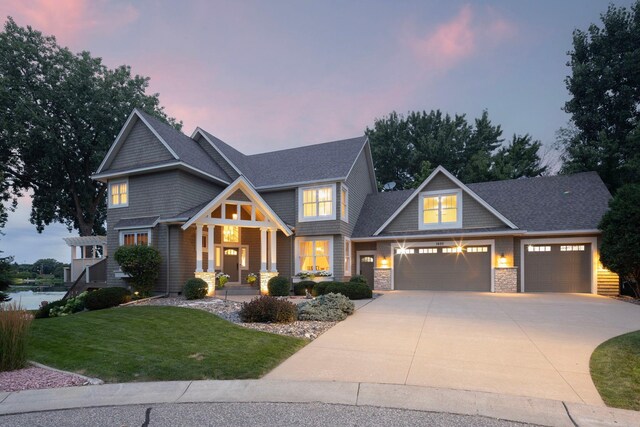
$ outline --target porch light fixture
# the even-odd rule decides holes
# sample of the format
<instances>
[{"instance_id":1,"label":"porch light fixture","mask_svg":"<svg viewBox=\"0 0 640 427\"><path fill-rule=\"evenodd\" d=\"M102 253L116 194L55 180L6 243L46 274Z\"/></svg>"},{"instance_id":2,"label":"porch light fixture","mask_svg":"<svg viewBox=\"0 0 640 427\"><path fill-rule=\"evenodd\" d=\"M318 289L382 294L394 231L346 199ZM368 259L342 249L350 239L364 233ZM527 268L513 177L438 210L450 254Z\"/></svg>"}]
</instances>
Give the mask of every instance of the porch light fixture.
<instances>
[{"instance_id":1,"label":"porch light fixture","mask_svg":"<svg viewBox=\"0 0 640 427\"><path fill-rule=\"evenodd\" d=\"M237 220L238 216L237 213L233 213L232 216L232 220Z\"/></svg>"},{"instance_id":2,"label":"porch light fixture","mask_svg":"<svg viewBox=\"0 0 640 427\"><path fill-rule=\"evenodd\" d=\"M504 253L501 253L498 263L498 266L502 268L507 267L507 261Z\"/></svg>"},{"instance_id":3,"label":"porch light fixture","mask_svg":"<svg viewBox=\"0 0 640 427\"><path fill-rule=\"evenodd\" d=\"M386 257L387 256L383 256L382 261L381 259L381 264L382 268L388 268L388 261Z\"/></svg>"}]
</instances>

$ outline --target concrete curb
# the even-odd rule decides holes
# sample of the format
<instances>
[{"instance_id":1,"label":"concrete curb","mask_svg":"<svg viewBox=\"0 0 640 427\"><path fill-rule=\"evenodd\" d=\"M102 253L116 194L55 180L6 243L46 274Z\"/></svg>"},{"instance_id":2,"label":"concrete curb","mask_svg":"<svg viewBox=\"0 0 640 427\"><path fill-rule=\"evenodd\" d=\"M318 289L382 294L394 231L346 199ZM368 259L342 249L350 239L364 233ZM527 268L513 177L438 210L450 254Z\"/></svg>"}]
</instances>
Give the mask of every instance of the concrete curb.
<instances>
[{"instance_id":1,"label":"concrete curb","mask_svg":"<svg viewBox=\"0 0 640 427\"><path fill-rule=\"evenodd\" d=\"M344 382L300 382L265 380L241 380L219 381L206 380L166 382L114 384L23 391L10 393L0 393L0 415L89 407L143 404L224 402L319 403L382 407L467 415L476 415L512 421L562 427L585 426L613 426L640 425L640 412L593 406L551 400L482 392L399 385Z\"/></svg>"},{"instance_id":2,"label":"concrete curb","mask_svg":"<svg viewBox=\"0 0 640 427\"><path fill-rule=\"evenodd\" d=\"M84 379L88 384L93 385L99 385L104 384L104 381L100 379L86 376L76 373L62 370L58 369L33 361L29 361L28 363L36 367L52 371L61 373L75 376Z\"/></svg>"}]
</instances>

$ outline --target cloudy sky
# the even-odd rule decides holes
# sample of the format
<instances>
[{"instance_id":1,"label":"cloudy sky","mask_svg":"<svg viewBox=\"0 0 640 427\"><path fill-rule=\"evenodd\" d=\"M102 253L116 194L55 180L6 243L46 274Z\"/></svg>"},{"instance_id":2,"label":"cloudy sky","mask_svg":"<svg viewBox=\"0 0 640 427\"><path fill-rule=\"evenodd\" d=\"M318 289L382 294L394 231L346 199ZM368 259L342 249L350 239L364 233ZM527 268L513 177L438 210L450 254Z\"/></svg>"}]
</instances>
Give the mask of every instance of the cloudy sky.
<instances>
[{"instance_id":1,"label":"cloudy sky","mask_svg":"<svg viewBox=\"0 0 640 427\"><path fill-rule=\"evenodd\" d=\"M566 52L571 49L571 34L574 28L584 28L597 21L609 2L601 0L461 1L299 1L239 1L217 2L209 0L172 1L152 0L1 0L0 23L11 15L17 22L56 36L59 42L75 51L88 50L111 67L129 63L135 73L151 77L150 90L160 93L160 99L169 114L183 121L187 135L199 125L247 154L361 135L374 119L395 110L400 112L435 109L477 117L486 108L493 122L502 125L506 135L528 132L548 146L554 143L556 130L568 121L561 109L568 96L563 80L568 73ZM24 197L0 238L0 249L24 263L48 256L66 261L70 254L60 238L70 235L62 225L49 226L41 236L29 222L30 200ZM612 3L628 7L632 0L616 0Z\"/></svg>"}]
</instances>

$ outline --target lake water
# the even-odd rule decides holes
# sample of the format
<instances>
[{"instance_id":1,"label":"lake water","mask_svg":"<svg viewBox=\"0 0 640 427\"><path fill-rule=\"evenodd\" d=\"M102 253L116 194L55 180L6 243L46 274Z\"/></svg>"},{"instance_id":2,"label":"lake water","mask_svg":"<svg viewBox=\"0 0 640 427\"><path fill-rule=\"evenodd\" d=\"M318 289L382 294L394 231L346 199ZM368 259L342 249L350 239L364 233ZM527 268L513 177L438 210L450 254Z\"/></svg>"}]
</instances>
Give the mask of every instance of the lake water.
<instances>
[{"instance_id":1,"label":"lake water","mask_svg":"<svg viewBox=\"0 0 640 427\"><path fill-rule=\"evenodd\" d=\"M17 302L25 309L31 310L38 309L42 301L53 302L62 299L66 292L43 292L23 291L18 292L12 292L7 294L13 299L9 302Z\"/></svg>"}]
</instances>

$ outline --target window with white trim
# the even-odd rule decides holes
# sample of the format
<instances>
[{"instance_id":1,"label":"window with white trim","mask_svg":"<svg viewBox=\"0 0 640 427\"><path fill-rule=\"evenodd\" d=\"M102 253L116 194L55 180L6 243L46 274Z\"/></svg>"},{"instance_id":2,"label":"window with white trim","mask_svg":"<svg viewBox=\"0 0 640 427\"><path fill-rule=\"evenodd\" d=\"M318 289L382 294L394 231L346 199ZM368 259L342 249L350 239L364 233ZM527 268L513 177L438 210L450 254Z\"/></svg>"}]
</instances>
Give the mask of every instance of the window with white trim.
<instances>
[{"instance_id":1,"label":"window with white trim","mask_svg":"<svg viewBox=\"0 0 640 427\"><path fill-rule=\"evenodd\" d=\"M127 207L129 199L128 196L128 179L123 180L113 181L109 181L109 187L108 204L109 208Z\"/></svg>"},{"instance_id":2,"label":"window with white trim","mask_svg":"<svg viewBox=\"0 0 640 427\"><path fill-rule=\"evenodd\" d=\"M346 222L348 222L348 190L346 186L342 185L341 188L341 219Z\"/></svg>"},{"instance_id":3,"label":"window with white trim","mask_svg":"<svg viewBox=\"0 0 640 427\"><path fill-rule=\"evenodd\" d=\"M350 276L351 274L351 240L345 237L344 240L344 275L346 276Z\"/></svg>"},{"instance_id":4,"label":"window with white trim","mask_svg":"<svg viewBox=\"0 0 640 427\"><path fill-rule=\"evenodd\" d=\"M437 249L438 248L419 248L418 251L419 254L434 254L438 252Z\"/></svg>"},{"instance_id":5,"label":"window with white trim","mask_svg":"<svg viewBox=\"0 0 640 427\"><path fill-rule=\"evenodd\" d=\"M550 252L551 250L551 246L545 245L529 245L527 250L529 251L527 252Z\"/></svg>"},{"instance_id":6,"label":"window with white trim","mask_svg":"<svg viewBox=\"0 0 640 427\"><path fill-rule=\"evenodd\" d=\"M442 248L442 253L462 253L463 251L463 247L459 246L454 246L456 247L446 247Z\"/></svg>"},{"instance_id":7,"label":"window with white trim","mask_svg":"<svg viewBox=\"0 0 640 427\"><path fill-rule=\"evenodd\" d=\"M327 220L336 219L335 194L335 184L315 187L304 187L299 189L299 220L303 221L318 220Z\"/></svg>"},{"instance_id":8,"label":"window with white trim","mask_svg":"<svg viewBox=\"0 0 640 427\"><path fill-rule=\"evenodd\" d=\"M121 246L144 245L149 245L151 238L151 230L121 230L119 238L120 244Z\"/></svg>"},{"instance_id":9,"label":"window with white trim","mask_svg":"<svg viewBox=\"0 0 640 427\"><path fill-rule=\"evenodd\" d=\"M467 253L487 253L488 251L488 247L484 246L480 247L467 247L466 250Z\"/></svg>"},{"instance_id":10,"label":"window with white trim","mask_svg":"<svg viewBox=\"0 0 640 427\"><path fill-rule=\"evenodd\" d=\"M444 228L458 228L462 226L462 190L453 190L451 191L443 191L425 192L420 194L419 217L419 229Z\"/></svg>"},{"instance_id":11,"label":"window with white trim","mask_svg":"<svg viewBox=\"0 0 640 427\"><path fill-rule=\"evenodd\" d=\"M396 250L396 254L400 255L407 254L414 254L415 252L416 251L412 248L397 248Z\"/></svg>"},{"instance_id":12,"label":"window with white trim","mask_svg":"<svg viewBox=\"0 0 640 427\"><path fill-rule=\"evenodd\" d=\"M308 237L296 239L296 273L301 271L310 272L331 271L333 263L333 238L329 236L325 237Z\"/></svg>"},{"instance_id":13,"label":"window with white trim","mask_svg":"<svg viewBox=\"0 0 640 427\"><path fill-rule=\"evenodd\" d=\"M585 245L566 245L568 246L563 245L560 247L560 251L562 252L581 251L585 251Z\"/></svg>"}]
</instances>

